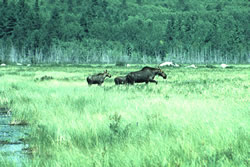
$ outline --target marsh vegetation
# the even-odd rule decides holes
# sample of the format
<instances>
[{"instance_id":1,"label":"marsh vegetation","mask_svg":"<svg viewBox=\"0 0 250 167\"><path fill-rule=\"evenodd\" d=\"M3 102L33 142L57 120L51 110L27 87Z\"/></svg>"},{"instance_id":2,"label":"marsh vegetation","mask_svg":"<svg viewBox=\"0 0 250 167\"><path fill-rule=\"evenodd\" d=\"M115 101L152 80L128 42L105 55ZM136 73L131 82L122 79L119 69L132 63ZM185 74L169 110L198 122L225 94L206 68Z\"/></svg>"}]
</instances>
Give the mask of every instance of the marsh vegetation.
<instances>
[{"instance_id":1,"label":"marsh vegetation","mask_svg":"<svg viewBox=\"0 0 250 167\"><path fill-rule=\"evenodd\" d=\"M231 69L197 67L197 69L179 68L162 68L168 76L167 81L160 77L156 77L158 84L115 85L114 80L115 76L124 76L129 72L141 69L143 65L132 65L128 68L114 65L61 65L56 66L48 65L39 65L31 67L15 66L0 67L0 107L9 108L12 112L12 121L21 122L26 122L30 128L28 135L23 139L29 143L30 157L31 162L23 162L23 166L118 166L236 166L249 166L250 134L250 96L250 79L249 75L250 69L249 65L238 65ZM107 69L113 78L107 78L101 86L94 85L90 87L86 80L87 76L96 73L102 72ZM0 154L0 166L15 166L16 164ZM44 76L50 76L48 80L40 80Z\"/></svg>"}]
</instances>

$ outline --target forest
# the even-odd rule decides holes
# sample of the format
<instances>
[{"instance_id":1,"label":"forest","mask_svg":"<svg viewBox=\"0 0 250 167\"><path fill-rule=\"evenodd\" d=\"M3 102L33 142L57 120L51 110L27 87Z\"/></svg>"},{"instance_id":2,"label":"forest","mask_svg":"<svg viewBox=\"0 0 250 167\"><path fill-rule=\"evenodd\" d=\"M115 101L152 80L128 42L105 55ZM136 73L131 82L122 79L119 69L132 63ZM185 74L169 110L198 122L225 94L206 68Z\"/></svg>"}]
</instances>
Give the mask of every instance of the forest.
<instances>
[{"instance_id":1,"label":"forest","mask_svg":"<svg viewBox=\"0 0 250 167\"><path fill-rule=\"evenodd\" d=\"M0 63L30 63L34 64L41 63L115 63L119 62L134 63L158 63L164 61L172 61L182 63L250 63L250 0L244 0L137 0L22 0L1 0L0 5Z\"/></svg>"}]
</instances>

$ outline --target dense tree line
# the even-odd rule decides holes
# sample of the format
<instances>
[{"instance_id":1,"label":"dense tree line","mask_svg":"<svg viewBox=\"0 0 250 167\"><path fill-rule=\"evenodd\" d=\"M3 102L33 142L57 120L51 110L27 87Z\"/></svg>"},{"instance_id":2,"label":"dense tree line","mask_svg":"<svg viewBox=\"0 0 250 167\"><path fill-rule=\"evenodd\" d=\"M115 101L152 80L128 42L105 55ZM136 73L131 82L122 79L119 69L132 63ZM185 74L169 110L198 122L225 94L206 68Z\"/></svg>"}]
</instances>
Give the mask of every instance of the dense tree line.
<instances>
[{"instance_id":1,"label":"dense tree line","mask_svg":"<svg viewBox=\"0 0 250 167\"><path fill-rule=\"evenodd\" d=\"M46 1L38 0L2 0L0 3L0 60L3 62L28 61L32 63L51 62L98 62L131 61L152 62L166 60L173 60L179 62L189 62L208 63L223 62L244 63L249 62L250 30L250 4L249 0L136 0L50 0Z\"/></svg>"}]
</instances>

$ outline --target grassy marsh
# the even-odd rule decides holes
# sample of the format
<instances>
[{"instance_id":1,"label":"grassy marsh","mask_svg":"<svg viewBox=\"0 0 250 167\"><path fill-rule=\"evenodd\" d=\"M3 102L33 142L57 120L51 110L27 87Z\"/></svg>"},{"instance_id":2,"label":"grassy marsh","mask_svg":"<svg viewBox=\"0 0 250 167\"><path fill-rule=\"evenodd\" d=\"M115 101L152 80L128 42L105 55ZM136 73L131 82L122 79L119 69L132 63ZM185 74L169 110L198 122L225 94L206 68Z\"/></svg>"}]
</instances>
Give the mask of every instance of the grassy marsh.
<instances>
[{"instance_id":1,"label":"grassy marsh","mask_svg":"<svg viewBox=\"0 0 250 167\"><path fill-rule=\"evenodd\" d=\"M194 69L180 68L163 68L168 77L167 81L157 76L158 85L152 84L137 84L133 86L115 86L113 80L115 76L124 75L131 71L139 70L142 65L134 65L130 68L100 65L88 65L76 66L45 66L23 67L12 66L0 68L0 107L10 108L13 113L13 121L20 121L27 122L31 129L29 136L25 139L29 144L31 152L31 162L24 162L23 166L141 166L249 166L250 134L250 65L239 65L232 69L225 69L217 68L213 69L203 68ZM88 86L86 80L88 75L104 71L106 68L112 74L112 79L106 79L102 86ZM0 156L0 165L8 166L12 163L7 161ZM52 76L53 79L42 81L38 79L45 75Z\"/></svg>"}]
</instances>

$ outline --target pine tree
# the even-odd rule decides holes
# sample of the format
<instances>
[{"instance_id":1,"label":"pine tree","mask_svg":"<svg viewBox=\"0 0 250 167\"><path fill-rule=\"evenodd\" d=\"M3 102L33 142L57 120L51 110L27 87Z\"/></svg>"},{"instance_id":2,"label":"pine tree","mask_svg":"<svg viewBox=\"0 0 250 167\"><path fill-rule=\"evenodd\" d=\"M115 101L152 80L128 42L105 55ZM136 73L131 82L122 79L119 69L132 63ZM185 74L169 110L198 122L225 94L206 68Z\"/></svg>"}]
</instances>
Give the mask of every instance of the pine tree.
<instances>
[{"instance_id":1,"label":"pine tree","mask_svg":"<svg viewBox=\"0 0 250 167\"><path fill-rule=\"evenodd\" d=\"M62 20L61 16L59 12L59 8L57 7L56 7L52 10L52 14L50 19L47 25L48 30L50 37L50 38L55 39L61 39L62 37L62 31L61 33L62 29L61 28L62 24Z\"/></svg>"},{"instance_id":2,"label":"pine tree","mask_svg":"<svg viewBox=\"0 0 250 167\"><path fill-rule=\"evenodd\" d=\"M83 27L85 33L88 33L89 32L88 28L88 24L84 14L82 14L80 19L80 23L81 27Z\"/></svg>"},{"instance_id":3,"label":"pine tree","mask_svg":"<svg viewBox=\"0 0 250 167\"><path fill-rule=\"evenodd\" d=\"M6 7L8 6L8 0L3 0L3 6Z\"/></svg>"},{"instance_id":4,"label":"pine tree","mask_svg":"<svg viewBox=\"0 0 250 167\"><path fill-rule=\"evenodd\" d=\"M72 0L68 0L68 12L73 12L73 4Z\"/></svg>"},{"instance_id":5,"label":"pine tree","mask_svg":"<svg viewBox=\"0 0 250 167\"><path fill-rule=\"evenodd\" d=\"M138 5L142 5L142 0L136 0L136 2Z\"/></svg>"},{"instance_id":6,"label":"pine tree","mask_svg":"<svg viewBox=\"0 0 250 167\"><path fill-rule=\"evenodd\" d=\"M13 32L13 42L17 47L18 50L21 51L23 50L26 43L27 39L29 36L29 30L32 26L31 21L32 23L32 21L30 13L30 9L28 5L26 4L25 0L19 0L17 4L15 13L16 19L16 24L15 28Z\"/></svg>"},{"instance_id":7,"label":"pine tree","mask_svg":"<svg viewBox=\"0 0 250 167\"><path fill-rule=\"evenodd\" d=\"M127 0L122 0L121 7L123 8L127 8Z\"/></svg>"},{"instance_id":8,"label":"pine tree","mask_svg":"<svg viewBox=\"0 0 250 167\"><path fill-rule=\"evenodd\" d=\"M36 12L39 12L40 9L39 4L39 0L35 0L34 9Z\"/></svg>"},{"instance_id":9,"label":"pine tree","mask_svg":"<svg viewBox=\"0 0 250 167\"><path fill-rule=\"evenodd\" d=\"M33 25L33 28L36 30L41 28L42 23L41 22L40 9L39 4L39 0L35 0L34 9Z\"/></svg>"}]
</instances>

